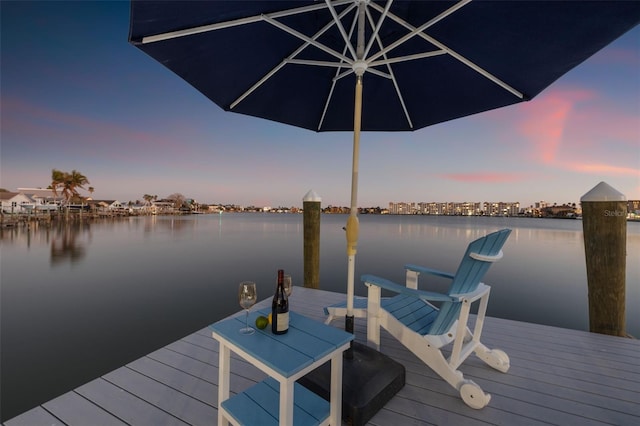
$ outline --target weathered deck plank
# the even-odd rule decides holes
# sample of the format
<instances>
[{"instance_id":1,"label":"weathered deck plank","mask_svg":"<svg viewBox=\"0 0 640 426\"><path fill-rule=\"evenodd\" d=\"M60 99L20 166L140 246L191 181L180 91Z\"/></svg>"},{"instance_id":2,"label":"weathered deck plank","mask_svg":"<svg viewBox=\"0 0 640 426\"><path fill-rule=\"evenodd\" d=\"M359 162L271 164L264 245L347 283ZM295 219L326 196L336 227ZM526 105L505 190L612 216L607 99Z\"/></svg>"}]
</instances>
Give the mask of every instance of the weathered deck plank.
<instances>
[{"instance_id":1,"label":"weathered deck plank","mask_svg":"<svg viewBox=\"0 0 640 426\"><path fill-rule=\"evenodd\" d=\"M65 424L43 408L44 407L37 407L7 421L2 425L11 426L56 426Z\"/></svg>"},{"instance_id":2,"label":"weathered deck plank","mask_svg":"<svg viewBox=\"0 0 640 426\"><path fill-rule=\"evenodd\" d=\"M99 406L124 422L128 424L137 425L150 425L155 424L183 426L188 424L177 417L162 409L146 401L142 398L119 387L104 378L100 378L84 385L76 389L76 392L95 404ZM167 396L173 395L173 392L168 392Z\"/></svg>"},{"instance_id":3,"label":"weathered deck plank","mask_svg":"<svg viewBox=\"0 0 640 426\"><path fill-rule=\"evenodd\" d=\"M487 317L482 341L488 346L503 349L511 357L511 369L505 374L495 371L473 356L460 367L466 377L473 380L493 396L489 405L481 410L473 410L462 403L459 394L385 331L381 336L381 351L405 365L407 373L406 386L370 420L369 425L480 425L495 424L540 425L544 424L619 425L635 425L640 423L640 341ZM7 426L67 425L71 426L91 424L120 425L195 425L215 423L217 406L218 346L208 329L204 328L146 356L6 422ZM296 287L291 300L292 309L318 320L325 320L322 307L343 300L346 295ZM264 374L246 362L234 357L232 363L231 392L236 393L263 379ZM356 338L363 343L366 337L365 320L356 320ZM343 322L337 319L333 325L341 327ZM259 305L269 305L266 300Z\"/></svg>"},{"instance_id":4,"label":"weathered deck plank","mask_svg":"<svg viewBox=\"0 0 640 426\"><path fill-rule=\"evenodd\" d=\"M115 417L95 404L75 392L68 392L44 404L44 407L52 413L65 424L97 424L115 426L126 425L126 423Z\"/></svg>"}]
</instances>

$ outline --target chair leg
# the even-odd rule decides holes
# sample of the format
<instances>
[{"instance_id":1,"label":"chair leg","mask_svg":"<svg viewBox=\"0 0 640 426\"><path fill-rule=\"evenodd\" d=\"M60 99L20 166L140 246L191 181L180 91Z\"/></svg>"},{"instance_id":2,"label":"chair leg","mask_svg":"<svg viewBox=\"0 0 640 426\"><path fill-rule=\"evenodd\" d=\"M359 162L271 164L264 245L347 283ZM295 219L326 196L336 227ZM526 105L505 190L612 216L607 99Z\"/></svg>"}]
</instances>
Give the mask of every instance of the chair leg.
<instances>
[{"instance_id":1,"label":"chair leg","mask_svg":"<svg viewBox=\"0 0 640 426\"><path fill-rule=\"evenodd\" d=\"M489 403L491 396L487 394L474 382L464 378L463 373L446 358L438 346L434 346L421 335L408 329L400 322L395 318L389 315L382 314L379 324L387 330L407 348L439 376L460 393L461 397L466 404L472 408L477 409L483 408Z\"/></svg>"},{"instance_id":2,"label":"chair leg","mask_svg":"<svg viewBox=\"0 0 640 426\"><path fill-rule=\"evenodd\" d=\"M445 358L441 350L427 345L426 342L412 344L404 342L402 343L437 374L459 392L462 399L469 407L476 409L484 408L490 401L491 395L484 392L476 383L471 380L465 379L462 372L453 367L451 363Z\"/></svg>"},{"instance_id":3,"label":"chair leg","mask_svg":"<svg viewBox=\"0 0 640 426\"><path fill-rule=\"evenodd\" d=\"M340 316L344 316L346 312L345 308L337 307L328 307L327 309L328 315L325 321L325 324L329 325L332 321L336 319Z\"/></svg>"},{"instance_id":4,"label":"chair leg","mask_svg":"<svg viewBox=\"0 0 640 426\"><path fill-rule=\"evenodd\" d=\"M510 360L508 356L504 351L497 349L490 349L481 343L480 342L480 338L485 318L489 295L489 290L481 299L473 334L473 339L477 341L477 345L474 350L475 354L489 366L501 372L506 373L510 367Z\"/></svg>"},{"instance_id":5,"label":"chair leg","mask_svg":"<svg viewBox=\"0 0 640 426\"><path fill-rule=\"evenodd\" d=\"M368 346L380 351L380 322L379 315L381 295L381 291L380 287L373 285L368 285L367 312L367 342Z\"/></svg>"},{"instance_id":6,"label":"chair leg","mask_svg":"<svg viewBox=\"0 0 640 426\"><path fill-rule=\"evenodd\" d=\"M454 388L458 389L464 380L462 372L453 368L440 350L423 345L412 346L404 344L428 366Z\"/></svg>"},{"instance_id":7,"label":"chair leg","mask_svg":"<svg viewBox=\"0 0 640 426\"><path fill-rule=\"evenodd\" d=\"M325 324L330 324L334 320L338 318L344 318L347 313L346 302L342 303L339 303L329 306L324 309L327 314L327 319L325 320ZM366 310L366 299L360 298L354 298L354 305L353 314L355 318L366 318Z\"/></svg>"},{"instance_id":8,"label":"chair leg","mask_svg":"<svg viewBox=\"0 0 640 426\"><path fill-rule=\"evenodd\" d=\"M484 344L479 344L474 351L476 355L488 365L493 368L501 372L505 373L509 370L510 366L510 360L507 354L503 351L499 349L490 349L483 345Z\"/></svg>"},{"instance_id":9,"label":"chair leg","mask_svg":"<svg viewBox=\"0 0 640 426\"><path fill-rule=\"evenodd\" d=\"M481 409L485 407L490 401L491 395L484 393L480 387L474 382L470 380L464 380L464 383L460 387L459 391L462 399L469 407L476 409Z\"/></svg>"}]
</instances>

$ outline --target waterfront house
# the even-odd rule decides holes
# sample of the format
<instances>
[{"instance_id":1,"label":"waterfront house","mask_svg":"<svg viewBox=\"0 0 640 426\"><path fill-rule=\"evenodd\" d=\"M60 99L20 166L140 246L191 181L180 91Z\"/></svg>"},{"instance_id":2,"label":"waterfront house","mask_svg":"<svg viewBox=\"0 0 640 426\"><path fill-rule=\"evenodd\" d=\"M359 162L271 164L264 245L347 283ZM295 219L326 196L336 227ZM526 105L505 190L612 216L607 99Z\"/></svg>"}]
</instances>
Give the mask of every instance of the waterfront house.
<instances>
[{"instance_id":1,"label":"waterfront house","mask_svg":"<svg viewBox=\"0 0 640 426\"><path fill-rule=\"evenodd\" d=\"M127 209L120 201L116 200L87 200L87 204L89 205L92 210L100 212L110 212L123 211Z\"/></svg>"},{"instance_id":2,"label":"waterfront house","mask_svg":"<svg viewBox=\"0 0 640 426\"><path fill-rule=\"evenodd\" d=\"M151 209L151 213L154 215L159 214L157 215L168 214L174 214L175 212L174 203L170 201L162 200L152 202Z\"/></svg>"},{"instance_id":3,"label":"waterfront house","mask_svg":"<svg viewBox=\"0 0 640 426\"><path fill-rule=\"evenodd\" d=\"M15 214L22 213L27 213L33 208L34 204L34 200L28 196L22 193L18 192L0 192L0 197L2 209L3 213Z\"/></svg>"},{"instance_id":4,"label":"waterfront house","mask_svg":"<svg viewBox=\"0 0 640 426\"><path fill-rule=\"evenodd\" d=\"M35 205L37 209L47 210L48 209L56 209L64 202L64 197L60 194L54 193L52 189L32 188L18 188L17 191L24 194L33 200ZM42 206L48 206L46 207L40 207Z\"/></svg>"}]
</instances>

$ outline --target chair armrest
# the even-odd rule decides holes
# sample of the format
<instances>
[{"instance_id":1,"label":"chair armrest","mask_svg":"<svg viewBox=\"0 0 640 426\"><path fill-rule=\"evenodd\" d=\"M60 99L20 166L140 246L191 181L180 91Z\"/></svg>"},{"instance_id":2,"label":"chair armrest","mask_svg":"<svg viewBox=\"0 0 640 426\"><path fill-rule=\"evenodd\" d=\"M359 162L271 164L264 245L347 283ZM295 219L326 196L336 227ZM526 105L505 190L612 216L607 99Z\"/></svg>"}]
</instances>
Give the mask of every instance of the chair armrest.
<instances>
[{"instance_id":1,"label":"chair armrest","mask_svg":"<svg viewBox=\"0 0 640 426\"><path fill-rule=\"evenodd\" d=\"M469 256L474 259L486 262L495 262L499 260L503 257L503 253L501 249L497 254L493 255L481 255L477 253L470 253Z\"/></svg>"},{"instance_id":2,"label":"chair armrest","mask_svg":"<svg viewBox=\"0 0 640 426\"><path fill-rule=\"evenodd\" d=\"M421 266L412 264L405 264L405 269L420 273L424 273L452 279L454 278L454 274L446 272L441 271L434 269Z\"/></svg>"},{"instance_id":3,"label":"chair armrest","mask_svg":"<svg viewBox=\"0 0 640 426\"><path fill-rule=\"evenodd\" d=\"M429 301L458 302L462 299L458 297L454 297L444 294L408 288L383 278L371 275L362 275L361 280L366 284L375 285L384 289L392 291L401 294L407 294L420 299Z\"/></svg>"},{"instance_id":4,"label":"chair armrest","mask_svg":"<svg viewBox=\"0 0 640 426\"><path fill-rule=\"evenodd\" d=\"M479 283L478 288L474 291L470 293L454 294L450 295L453 297L459 297L459 300L467 299L469 302L473 302L482 297L490 291L490 287L483 283Z\"/></svg>"}]
</instances>

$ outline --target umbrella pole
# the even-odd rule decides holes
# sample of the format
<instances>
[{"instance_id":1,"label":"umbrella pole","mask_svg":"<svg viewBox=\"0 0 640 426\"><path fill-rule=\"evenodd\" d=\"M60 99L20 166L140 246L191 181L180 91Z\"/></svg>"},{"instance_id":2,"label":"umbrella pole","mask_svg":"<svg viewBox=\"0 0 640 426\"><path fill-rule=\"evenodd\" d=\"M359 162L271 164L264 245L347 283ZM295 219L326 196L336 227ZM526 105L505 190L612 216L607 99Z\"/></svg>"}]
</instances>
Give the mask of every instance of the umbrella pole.
<instances>
[{"instance_id":1,"label":"umbrella pole","mask_svg":"<svg viewBox=\"0 0 640 426\"><path fill-rule=\"evenodd\" d=\"M350 347L344 353L342 393L343 420L350 424L357 425L364 424L390 400L405 384L405 370L402 365L376 350L366 345L352 341ZM354 334L354 293L355 259L359 233L358 204L359 146L362 120L363 76L368 64L363 60L364 55L365 11L368 1L359 1L357 56L358 60L352 65L356 77L354 111L352 177L350 212L346 227L348 264L347 295L347 312L345 318L345 330ZM327 398L331 384L326 382L332 373L328 371L328 363L299 380L303 385Z\"/></svg>"},{"instance_id":2,"label":"umbrella pole","mask_svg":"<svg viewBox=\"0 0 640 426\"><path fill-rule=\"evenodd\" d=\"M366 2L360 2L358 6L358 28L356 50L357 59L353 67L356 77L354 109L354 120L352 168L352 178L350 208L350 214L346 225L348 265L347 290L347 311L345 321L345 330L354 334L354 318L353 307L354 293L355 259L359 230L359 224L357 216L358 202L359 147L361 128L363 76L367 66L363 60L365 52L365 34ZM349 358L353 357L353 343L345 355Z\"/></svg>"},{"instance_id":3,"label":"umbrella pole","mask_svg":"<svg viewBox=\"0 0 640 426\"><path fill-rule=\"evenodd\" d=\"M354 318L353 309L354 289L355 267L355 258L357 246L359 230L359 224L357 216L358 166L359 168L359 147L361 123L362 103L362 75L358 75L355 90L354 127L353 156L352 165L352 179L350 209L350 214L347 223L346 229L348 264L347 299L347 312L345 320L345 330L354 334Z\"/></svg>"},{"instance_id":4,"label":"umbrella pole","mask_svg":"<svg viewBox=\"0 0 640 426\"><path fill-rule=\"evenodd\" d=\"M405 368L401 364L373 348L361 343L352 341L350 347L344 352L342 391L343 420L352 425L363 425L389 401L405 385ZM359 146L361 127L363 77L364 66L356 70L357 79L355 89L353 156L350 212L346 228L348 263L347 310L345 321L345 330L354 334L354 316L353 312L355 259L359 230L357 209ZM299 382L309 389L326 398L331 394L331 383L328 379L332 373L327 362L321 367L316 369L299 379Z\"/></svg>"}]
</instances>

